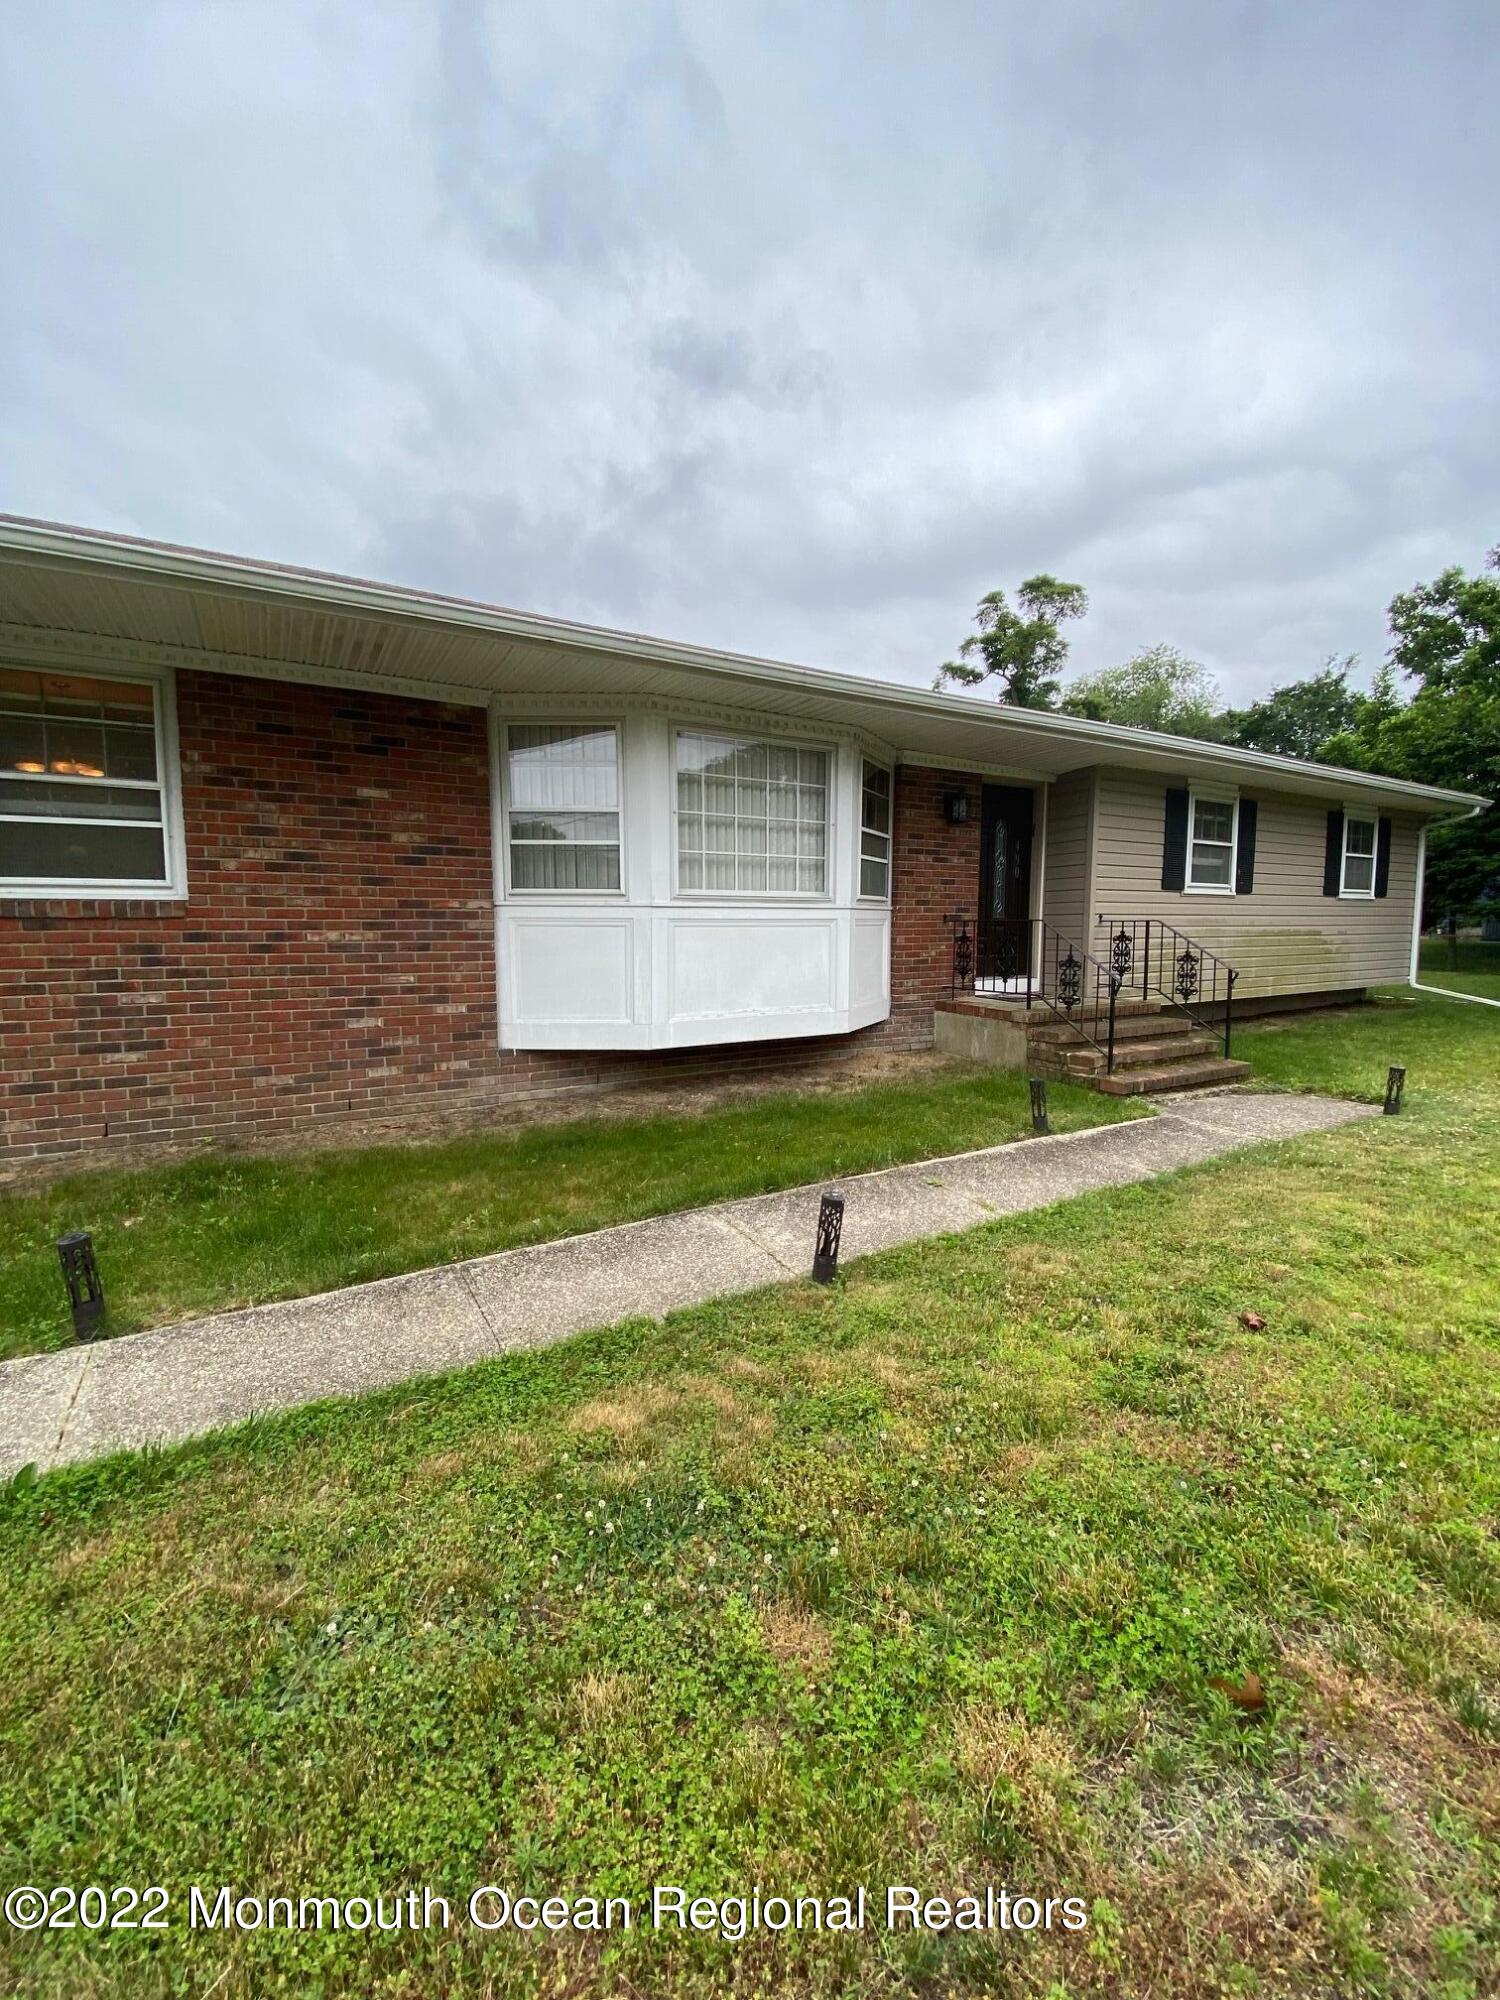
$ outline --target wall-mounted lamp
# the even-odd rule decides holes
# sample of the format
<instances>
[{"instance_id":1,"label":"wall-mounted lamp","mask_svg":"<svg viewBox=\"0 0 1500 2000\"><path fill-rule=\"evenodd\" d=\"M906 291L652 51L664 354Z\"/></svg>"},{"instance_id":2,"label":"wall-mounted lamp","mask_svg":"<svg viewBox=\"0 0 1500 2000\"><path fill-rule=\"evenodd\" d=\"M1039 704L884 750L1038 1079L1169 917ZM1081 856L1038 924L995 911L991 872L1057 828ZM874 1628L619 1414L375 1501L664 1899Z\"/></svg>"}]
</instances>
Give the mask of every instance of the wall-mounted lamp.
<instances>
[{"instance_id":1,"label":"wall-mounted lamp","mask_svg":"<svg viewBox=\"0 0 1500 2000\"><path fill-rule=\"evenodd\" d=\"M944 793L943 802L944 818L949 825L958 825L966 823L969 817L969 802L967 793L958 790Z\"/></svg>"}]
</instances>

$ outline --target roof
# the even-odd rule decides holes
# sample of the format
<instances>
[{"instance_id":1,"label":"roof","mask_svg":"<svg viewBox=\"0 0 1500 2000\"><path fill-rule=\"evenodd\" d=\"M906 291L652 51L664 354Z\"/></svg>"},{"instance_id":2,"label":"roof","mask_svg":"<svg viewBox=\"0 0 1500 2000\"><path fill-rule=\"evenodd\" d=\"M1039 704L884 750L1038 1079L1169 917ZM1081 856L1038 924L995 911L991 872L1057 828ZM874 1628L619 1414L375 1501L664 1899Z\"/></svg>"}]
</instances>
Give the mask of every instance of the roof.
<instances>
[{"instance_id":1,"label":"roof","mask_svg":"<svg viewBox=\"0 0 1500 2000\"><path fill-rule=\"evenodd\" d=\"M1407 806L1436 816L1481 809L1488 801L1473 795L1233 747L998 703L983 698L650 637L421 590L18 516L0 514L0 645L58 650L71 642L83 656L153 657L204 670L378 688L440 700L487 701L495 695L583 702L697 702L860 731L909 760L1048 778L1097 764L1149 770L1170 777L1258 782L1272 789Z\"/></svg>"}]
</instances>

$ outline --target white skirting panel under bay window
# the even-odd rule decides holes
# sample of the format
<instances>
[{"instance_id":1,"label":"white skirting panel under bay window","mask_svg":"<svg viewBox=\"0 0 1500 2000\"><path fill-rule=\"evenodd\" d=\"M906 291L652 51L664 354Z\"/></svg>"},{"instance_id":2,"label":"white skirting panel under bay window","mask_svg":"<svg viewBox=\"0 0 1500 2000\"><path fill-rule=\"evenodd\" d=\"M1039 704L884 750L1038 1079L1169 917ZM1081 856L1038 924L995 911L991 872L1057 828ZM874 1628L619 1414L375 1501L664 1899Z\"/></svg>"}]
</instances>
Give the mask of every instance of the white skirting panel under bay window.
<instances>
[{"instance_id":1,"label":"white skirting panel under bay window","mask_svg":"<svg viewBox=\"0 0 1500 2000\"><path fill-rule=\"evenodd\" d=\"M497 932L501 1045L509 1049L642 1050L846 1032L885 1019L890 1011L890 913L888 895L860 895L861 818L878 766L870 744L801 734L735 718L626 712L566 717L555 711L499 714L494 731Z\"/></svg>"}]
</instances>

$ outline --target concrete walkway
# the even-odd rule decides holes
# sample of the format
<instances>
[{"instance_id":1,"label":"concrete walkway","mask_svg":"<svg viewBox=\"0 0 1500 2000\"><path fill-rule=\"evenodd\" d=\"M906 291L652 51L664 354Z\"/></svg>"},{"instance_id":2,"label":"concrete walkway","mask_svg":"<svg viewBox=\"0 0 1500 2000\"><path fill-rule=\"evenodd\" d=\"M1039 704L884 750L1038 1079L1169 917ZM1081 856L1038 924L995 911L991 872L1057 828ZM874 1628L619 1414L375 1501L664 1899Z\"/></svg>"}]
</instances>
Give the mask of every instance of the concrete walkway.
<instances>
[{"instance_id":1,"label":"concrete walkway","mask_svg":"<svg viewBox=\"0 0 1500 2000\"><path fill-rule=\"evenodd\" d=\"M689 1211L290 1302L274 1304L0 1364L0 1478L33 1461L40 1470L146 1444L180 1440L263 1413L330 1396L350 1395L560 1340L579 1331L650 1316L809 1273L821 1184ZM1138 1182L1245 1146L1334 1127L1375 1114L1375 1108L1308 1096L1215 1094L1159 1101L1151 1118L1045 1139L1032 1139L851 1178L843 1184L847 1199L841 1257L845 1259L952 1232L1102 1187Z\"/></svg>"}]
</instances>

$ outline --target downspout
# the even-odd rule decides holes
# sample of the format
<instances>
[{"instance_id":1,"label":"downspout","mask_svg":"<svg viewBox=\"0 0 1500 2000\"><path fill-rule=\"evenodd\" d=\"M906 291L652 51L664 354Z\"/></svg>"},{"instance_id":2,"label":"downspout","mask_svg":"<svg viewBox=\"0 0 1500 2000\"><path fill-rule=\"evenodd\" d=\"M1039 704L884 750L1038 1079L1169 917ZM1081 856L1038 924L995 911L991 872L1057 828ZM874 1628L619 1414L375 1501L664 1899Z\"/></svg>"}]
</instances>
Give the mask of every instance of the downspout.
<instances>
[{"instance_id":1,"label":"downspout","mask_svg":"<svg viewBox=\"0 0 1500 2000\"><path fill-rule=\"evenodd\" d=\"M1424 823L1419 831L1409 967L1409 984L1415 991L1493 1007L1500 1007L1500 1000L1425 984L1418 978L1428 826ZM1484 807L1476 807L1461 819L1475 818Z\"/></svg>"}]
</instances>

